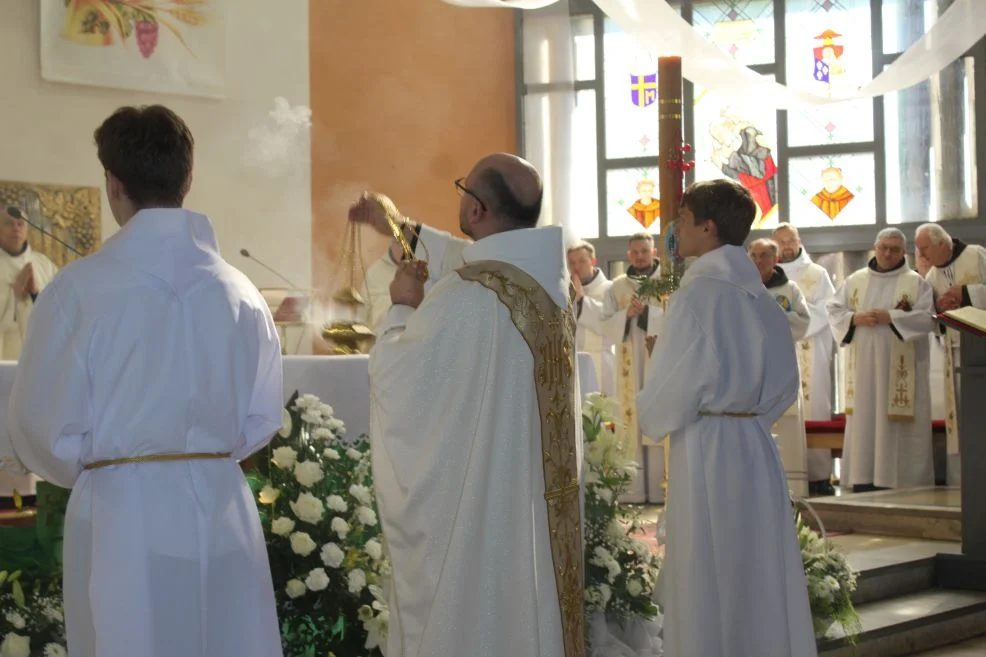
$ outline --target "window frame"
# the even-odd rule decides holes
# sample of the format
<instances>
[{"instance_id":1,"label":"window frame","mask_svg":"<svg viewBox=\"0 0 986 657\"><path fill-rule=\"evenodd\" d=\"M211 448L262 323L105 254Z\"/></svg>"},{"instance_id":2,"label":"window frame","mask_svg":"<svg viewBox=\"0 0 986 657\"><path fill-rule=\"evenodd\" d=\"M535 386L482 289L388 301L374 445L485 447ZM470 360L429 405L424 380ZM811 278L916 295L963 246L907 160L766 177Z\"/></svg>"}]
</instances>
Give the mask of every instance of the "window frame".
<instances>
[{"instance_id":1,"label":"window frame","mask_svg":"<svg viewBox=\"0 0 986 657\"><path fill-rule=\"evenodd\" d=\"M870 250L876 231L892 225L908 232L908 227L916 228L917 224L888 224L887 219L887 179L884 125L884 98L880 96L873 98L873 118L874 136L873 141L789 147L787 110L777 110L777 148L774 159L785 177L791 157L829 156L856 153L873 153L875 162L876 223L865 225L808 227L800 228L802 241L809 252L820 253ZM658 157L610 158L606 156L606 131L604 49L605 14L590 0L568 0L571 17L592 16L595 45L595 76L593 80L580 80L574 84L575 91L594 90L596 106L596 142L599 237L588 240L595 245L600 266L625 259L626 237L607 235L607 172L616 169L639 168L657 168ZM954 237L973 243L986 243L986 95L986 37L962 56L974 59L977 209L975 216L957 219L943 219L938 222ZM541 93L564 87L550 84L524 84L523 11L515 10L515 50L517 141L518 153L524 153L524 97L530 93ZM774 64L749 66L755 72L774 76L779 83L786 84L786 0L774 0ZM883 0L870 0L873 71L881 71L902 53L883 53ZM694 88L690 81L683 80L683 137L687 143L694 143L695 131L693 106ZM782 221L786 219L789 205L789 185L786 181L777 188ZM681 14L689 23L693 22L693 0L677 0ZM751 239L769 234L769 229L751 232ZM693 182L695 172L687 172L685 184Z\"/></svg>"}]
</instances>

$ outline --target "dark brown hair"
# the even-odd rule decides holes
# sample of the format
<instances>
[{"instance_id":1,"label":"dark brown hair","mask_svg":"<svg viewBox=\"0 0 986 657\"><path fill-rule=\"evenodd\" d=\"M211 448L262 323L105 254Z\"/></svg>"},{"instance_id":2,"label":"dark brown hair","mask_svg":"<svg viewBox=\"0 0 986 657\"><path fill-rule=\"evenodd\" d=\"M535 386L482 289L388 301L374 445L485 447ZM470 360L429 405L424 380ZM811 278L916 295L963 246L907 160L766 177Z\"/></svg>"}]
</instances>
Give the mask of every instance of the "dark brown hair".
<instances>
[{"instance_id":1,"label":"dark brown hair","mask_svg":"<svg viewBox=\"0 0 986 657\"><path fill-rule=\"evenodd\" d=\"M180 207L190 187L193 162L194 140L185 122L170 109L160 105L137 107L123 107L117 110L96 129L94 135L99 159L105 170L121 181L128 196L139 208L160 207Z\"/></svg>"},{"instance_id":2,"label":"dark brown hair","mask_svg":"<svg viewBox=\"0 0 986 657\"><path fill-rule=\"evenodd\" d=\"M716 226L718 238L722 244L742 246L749 234L756 215L756 205L749 192L735 181L724 179L717 179L708 181L695 182L686 189L681 200L681 205L691 211L696 225L711 221Z\"/></svg>"}]
</instances>

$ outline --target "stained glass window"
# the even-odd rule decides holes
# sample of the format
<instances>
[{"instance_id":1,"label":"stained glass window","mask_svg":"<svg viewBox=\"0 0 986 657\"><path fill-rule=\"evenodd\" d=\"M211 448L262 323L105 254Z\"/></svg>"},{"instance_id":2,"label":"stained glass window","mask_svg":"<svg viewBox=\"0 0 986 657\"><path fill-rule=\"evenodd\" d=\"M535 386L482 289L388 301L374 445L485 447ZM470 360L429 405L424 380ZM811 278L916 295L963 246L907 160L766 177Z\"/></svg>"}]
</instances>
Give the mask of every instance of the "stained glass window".
<instances>
[{"instance_id":1,"label":"stained glass window","mask_svg":"<svg viewBox=\"0 0 986 657\"><path fill-rule=\"evenodd\" d=\"M905 51L922 37L933 25L936 21L938 16L937 6L939 0L883 0L882 7L883 31L883 49L885 53L892 54Z\"/></svg>"},{"instance_id":2,"label":"stained glass window","mask_svg":"<svg viewBox=\"0 0 986 657\"><path fill-rule=\"evenodd\" d=\"M609 236L628 236L638 232L647 231L657 235L660 231L660 203L658 199L658 171L656 166L652 169L628 169L612 170L607 172L607 232Z\"/></svg>"},{"instance_id":3,"label":"stained glass window","mask_svg":"<svg viewBox=\"0 0 986 657\"><path fill-rule=\"evenodd\" d=\"M525 95L525 157L533 163L541 173L547 190L544 210L551 215L552 223L566 225L580 239L592 239L599 236L595 93L592 89L576 92L574 108L558 104L569 95L539 93ZM553 123L561 120L565 111L570 112L570 142L565 149L554 148L548 130ZM567 189L567 198L557 202L549 196L552 190ZM561 180L561 185L556 185L555 180ZM555 216L562 213L567 216Z\"/></svg>"},{"instance_id":4,"label":"stained glass window","mask_svg":"<svg viewBox=\"0 0 986 657\"><path fill-rule=\"evenodd\" d=\"M853 92L872 78L872 44L869 0L788 0L786 7L786 67L787 83L791 88L836 97ZM802 146L869 141L873 139L872 100L855 101L796 109L789 112L789 145Z\"/></svg>"},{"instance_id":5,"label":"stained glass window","mask_svg":"<svg viewBox=\"0 0 986 657\"><path fill-rule=\"evenodd\" d=\"M695 180L703 180L728 177L740 182L751 192L758 205L756 226L777 223L777 194L780 176L777 167L776 112L751 98L725 98L696 85L694 96L694 115L695 135L694 140Z\"/></svg>"},{"instance_id":6,"label":"stained glass window","mask_svg":"<svg viewBox=\"0 0 986 657\"><path fill-rule=\"evenodd\" d=\"M907 223L971 217L976 215L977 207L974 82L973 58L963 58L953 63L929 80L903 91L886 95L884 101L887 186L887 223Z\"/></svg>"},{"instance_id":7,"label":"stained glass window","mask_svg":"<svg viewBox=\"0 0 986 657\"><path fill-rule=\"evenodd\" d=\"M875 190L875 159L872 153L847 154L830 157L813 157L791 158L788 162L789 195L791 206L788 220L797 227L816 227L840 225L869 224L875 223L876 217Z\"/></svg>"},{"instance_id":8,"label":"stained glass window","mask_svg":"<svg viewBox=\"0 0 986 657\"><path fill-rule=\"evenodd\" d=\"M607 20L604 38L604 50L606 133L606 154L608 158L657 156L658 122L657 81L657 50L649 51L638 47L636 41Z\"/></svg>"},{"instance_id":9,"label":"stained glass window","mask_svg":"<svg viewBox=\"0 0 986 657\"><path fill-rule=\"evenodd\" d=\"M773 0L696 0L693 5L693 24L698 32L743 64L749 65L774 63L774 43Z\"/></svg>"}]
</instances>

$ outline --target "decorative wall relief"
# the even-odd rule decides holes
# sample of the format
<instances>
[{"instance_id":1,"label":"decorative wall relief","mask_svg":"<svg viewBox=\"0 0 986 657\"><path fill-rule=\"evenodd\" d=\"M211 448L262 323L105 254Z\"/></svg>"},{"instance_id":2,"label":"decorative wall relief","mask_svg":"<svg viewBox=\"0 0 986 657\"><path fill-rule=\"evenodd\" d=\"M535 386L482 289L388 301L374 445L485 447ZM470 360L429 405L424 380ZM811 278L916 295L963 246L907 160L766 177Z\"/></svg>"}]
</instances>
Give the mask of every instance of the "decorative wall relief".
<instances>
[{"instance_id":1,"label":"decorative wall relief","mask_svg":"<svg viewBox=\"0 0 986 657\"><path fill-rule=\"evenodd\" d=\"M101 244L101 191L94 187L68 186L6 181L0 181L0 207L15 206L32 223L43 228L84 255L95 252ZM44 254L60 268L78 258L65 246L34 228L29 227L28 234L31 248Z\"/></svg>"},{"instance_id":2,"label":"decorative wall relief","mask_svg":"<svg viewBox=\"0 0 986 657\"><path fill-rule=\"evenodd\" d=\"M42 77L52 81L152 92L222 98L225 73L225 0L41 0L41 49Z\"/></svg>"}]
</instances>

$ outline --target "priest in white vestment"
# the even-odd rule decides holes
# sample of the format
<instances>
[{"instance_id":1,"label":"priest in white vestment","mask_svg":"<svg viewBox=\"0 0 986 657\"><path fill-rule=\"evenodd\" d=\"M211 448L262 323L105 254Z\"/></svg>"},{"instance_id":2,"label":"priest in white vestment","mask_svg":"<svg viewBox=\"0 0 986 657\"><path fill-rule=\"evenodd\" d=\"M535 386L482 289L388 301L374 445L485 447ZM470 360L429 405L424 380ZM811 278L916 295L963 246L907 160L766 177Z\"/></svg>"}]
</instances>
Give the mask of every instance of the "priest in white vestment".
<instances>
[{"instance_id":1,"label":"priest in white vestment","mask_svg":"<svg viewBox=\"0 0 986 657\"><path fill-rule=\"evenodd\" d=\"M40 293L56 275L57 267L44 254L34 251L28 243L28 226L21 209L14 207L2 207L0 211L0 276L4 282L0 286L0 360L18 360L27 334L29 321L35 301ZM0 508L14 508L14 493L21 495L23 504L33 507L38 477L31 473L16 472L17 468L0 471Z\"/></svg>"},{"instance_id":2,"label":"priest in white vestment","mask_svg":"<svg viewBox=\"0 0 986 657\"><path fill-rule=\"evenodd\" d=\"M804 337L796 345L802 384L803 404L803 418L807 421L830 421L834 410L832 399L832 375L835 344L829 326L826 305L835 292L831 277L825 268L813 261L801 243L798 229L789 223L782 223L771 234L780 249L780 266L803 293L811 315L811 320ZM831 481L833 470L833 461L831 449L812 449L807 452L809 487L812 495L834 495L835 491Z\"/></svg>"},{"instance_id":3,"label":"priest in white vestment","mask_svg":"<svg viewBox=\"0 0 986 657\"><path fill-rule=\"evenodd\" d=\"M388 311L391 306L389 287L398 270L398 264L401 259L401 250L399 244L393 243L384 255L374 262L366 271L361 294L366 305L362 308L363 314L360 319L377 334L379 332Z\"/></svg>"},{"instance_id":4,"label":"priest in white vestment","mask_svg":"<svg viewBox=\"0 0 986 657\"><path fill-rule=\"evenodd\" d=\"M66 266L39 297L10 398L9 427L16 454L29 469L72 491L65 518L63 580L68 652L72 657L280 657L282 650L268 559L256 504L238 462L265 445L282 424L283 392L279 341L267 304L254 285L221 257L209 218L180 208L191 181L193 141L183 120L162 106L118 109L95 134L111 211L122 228L95 254Z\"/></svg>"},{"instance_id":5,"label":"priest in white vestment","mask_svg":"<svg viewBox=\"0 0 986 657\"><path fill-rule=\"evenodd\" d=\"M906 236L897 228L887 228L879 232L874 248L876 254L867 266L849 276L827 305L834 338L848 347L846 370L846 408L847 422L842 480L856 493L878 489L929 486L934 485L929 367L929 333L935 327L932 287L906 264Z\"/></svg>"},{"instance_id":6,"label":"priest in white vestment","mask_svg":"<svg viewBox=\"0 0 986 657\"><path fill-rule=\"evenodd\" d=\"M394 304L370 356L372 458L375 488L382 527L393 565L387 657L502 656L580 657L585 651L581 519L581 428L574 346L575 323L561 227L537 227L542 195L540 177L530 164L512 155L497 154L481 159L466 178L458 180L461 231L477 240L471 244L419 225L403 227L418 257L429 256L426 269L421 261L403 262L390 290ZM377 195L365 195L350 209L351 220L368 223L384 234L390 234L386 213L397 214L392 202ZM437 282L425 293L425 276Z\"/></svg>"},{"instance_id":7,"label":"priest in white vestment","mask_svg":"<svg viewBox=\"0 0 986 657\"><path fill-rule=\"evenodd\" d=\"M576 346L578 351L588 353L592 358L601 392L611 397L616 396L616 361L613 341L605 337L601 319L606 294L612 284L596 263L594 246L587 242L579 242L567 248L567 262L576 296L575 312L577 321L576 334Z\"/></svg>"},{"instance_id":8,"label":"priest in white vestment","mask_svg":"<svg viewBox=\"0 0 986 657\"><path fill-rule=\"evenodd\" d=\"M769 430L798 397L799 377L790 325L743 248L757 210L750 193L729 179L694 183L684 193L676 229L681 256L700 256L686 271L680 288L671 298L665 334L657 341L649 367L652 373L637 399L642 429L652 435L671 434L667 522L667 550L656 595L664 610L664 657L815 657L816 649L804 573L787 486L778 449Z\"/></svg>"},{"instance_id":9,"label":"priest in white vestment","mask_svg":"<svg viewBox=\"0 0 986 657\"><path fill-rule=\"evenodd\" d=\"M933 289L937 312L943 312L966 306L986 309L986 248L953 239L939 224L929 223L921 226L916 230L915 243L917 254L927 259L930 266L925 278ZM944 394L945 412L942 416L934 415L945 419L947 434L947 475L949 485L960 485L959 437L959 406L958 383L954 376L954 367L959 364L961 335L953 329L940 326L936 333L942 345L944 360L942 364L943 380L941 390Z\"/></svg>"},{"instance_id":10,"label":"priest in white vestment","mask_svg":"<svg viewBox=\"0 0 986 657\"><path fill-rule=\"evenodd\" d=\"M644 384L651 347L662 331L664 310L659 299L640 294L640 286L661 277L653 236L648 233L638 233L629 237L627 256L630 262L626 273L614 279L606 293L599 316L603 334L616 345L617 380L616 384L621 420L618 430L628 455L641 466L633 478L627 492L620 501L626 503L660 503L664 501L663 481L664 477L664 451L660 444L665 436L648 436L639 429L636 396Z\"/></svg>"},{"instance_id":11,"label":"priest in white vestment","mask_svg":"<svg viewBox=\"0 0 986 657\"><path fill-rule=\"evenodd\" d=\"M35 299L56 274L57 268L47 256L31 249L27 235L28 227L21 210L12 207L0 209L0 274L3 282L0 286L0 360L18 360L26 334Z\"/></svg>"},{"instance_id":12,"label":"priest in white vestment","mask_svg":"<svg viewBox=\"0 0 986 657\"><path fill-rule=\"evenodd\" d=\"M784 312L790 325L793 344L803 339L810 324L810 313L803 294L797 285L788 279L783 269L778 265L779 247L773 240L759 239L750 244L749 255L757 268L765 287ZM809 494L807 476L807 441L803 413L803 389L799 389L798 399L774 425L773 430L778 437L781 456L790 489L796 496L805 497Z\"/></svg>"}]
</instances>

